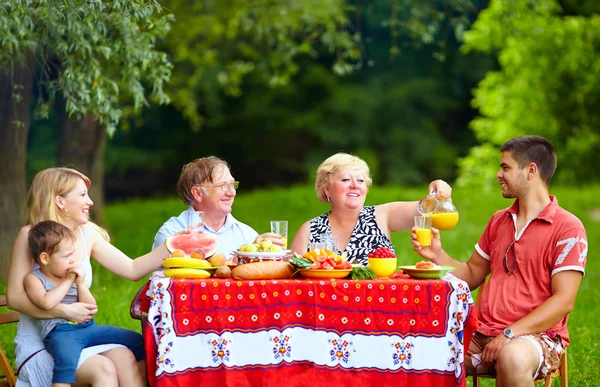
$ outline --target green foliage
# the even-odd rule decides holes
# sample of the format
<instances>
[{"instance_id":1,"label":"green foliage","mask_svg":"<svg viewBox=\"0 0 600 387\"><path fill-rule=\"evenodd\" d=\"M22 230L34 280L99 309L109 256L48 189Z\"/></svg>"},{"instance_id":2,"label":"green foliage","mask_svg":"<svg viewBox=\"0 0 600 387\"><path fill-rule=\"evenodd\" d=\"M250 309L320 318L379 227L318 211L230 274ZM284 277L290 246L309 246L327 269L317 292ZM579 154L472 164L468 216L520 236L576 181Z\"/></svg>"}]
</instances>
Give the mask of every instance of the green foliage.
<instances>
[{"instance_id":1,"label":"green foliage","mask_svg":"<svg viewBox=\"0 0 600 387\"><path fill-rule=\"evenodd\" d=\"M148 104L147 98L148 94L162 104L170 101L163 89L171 74L172 65L164 52L156 49L156 40L166 35L173 19L172 15L165 13L158 0L117 0L109 2L98 0L75 1L53 0L22 1L16 0L4 0L0 11L0 71L7 73L26 56L34 56L40 67L38 83L40 88L37 112L43 117L47 117L54 98L59 94L65 99L67 114L79 117L92 113L112 134L122 115L122 97L130 99L136 109Z\"/></svg>"},{"instance_id":2,"label":"green foliage","mask_svg":"<svg viewBox=\"0 0 600 387\"><path fill-rule=\"evenodd\" d=\"M476 51L497 54L500 66L498 71L489 72L474 93L473 106L479 109L481 116L472 121L471 127L480 142L487 144L484 148L472 150L467 159L460 162L460 184L472 183L481 185L488 182L498 163L499 155L491 159L490 145L497 149L505 141L516 136L526 134L537 134L548 138L556 146L559 159L556 181L573 182L584 177L587 181L600 178L600 172L595 166L595 156L600 150L600 112L597 107L600 96L600 55L600 16L564 16L557 0L548 0L532 2L526 0L494 1L481 13L472 30L465 33L464 52Z\"/></svg>"},{"instance_id":3,"label":"green foliage","mask_svg":"<svg viewBox=\"0 0 600 387\"><path fill-rule=\"evenodd\" d=\"M426 45L436 46L435 56L440 59L446 58L448 45L454 38L460 41L470 22L469 17L475 14L477 0L382 1L310 0L247 1L243 0L200 2L189 0L165 0L164 5L178 17L166 46L176 65L169 91L175 105L197 130L211 118L205 114L221 107L219 90L223 89L228 96L240 97L244 89L244 83L250 76L271 87L288 86L307 58L324 60L336 76L347 75L361 69L364 63L371 65L367 46L372 38L371 31L386 30L387 57L396 57L411 44L409 50Z\"/></svg>"},{"instance_id":4,"label":"green foliage","mask_svg":"<svg viewBox=\"0 0 600 387\"><path fill-rule=\"evenodd\" d=\"M252 1L240 0L203 2L191 0L167 0L164 5L178 17L167 45L176 65L170 88L174 104L183 111L185 117L189 119L193 127L198 128L204 123L200 108L211 104L211 100L200 100L198 92L203 89L208 95L223 88L229 96L240 96L242 83L250 73L259 78L266 84L273 86L287 85L299 68L297 61L302 56L317 57L319 48L335 58L331 68L336 74L341 75L349 73L360 52L355 49L358 37L347 31L346 5L344 0Z\"/></svg>"}]
</instances>

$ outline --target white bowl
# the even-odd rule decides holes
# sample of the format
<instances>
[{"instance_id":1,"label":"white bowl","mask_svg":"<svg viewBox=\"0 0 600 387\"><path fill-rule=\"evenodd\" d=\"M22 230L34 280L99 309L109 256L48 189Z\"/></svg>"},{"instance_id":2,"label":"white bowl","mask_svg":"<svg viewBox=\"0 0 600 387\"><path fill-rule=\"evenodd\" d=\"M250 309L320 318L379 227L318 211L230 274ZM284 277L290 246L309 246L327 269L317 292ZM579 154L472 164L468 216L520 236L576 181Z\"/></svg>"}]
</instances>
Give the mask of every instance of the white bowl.
<instances>
[{"instance_id":1,"label":"white bowl","mask_svg":"<svg viewBox=\"0 0 600 387\"><path fill-rule=\"evenodd\" d=\"M291 250L283 250L278 252L249 252L233 251L233 254L237 257L238 265L256 262L269 261L289 261L291 254Z\"/></svg>"}]
</instances>

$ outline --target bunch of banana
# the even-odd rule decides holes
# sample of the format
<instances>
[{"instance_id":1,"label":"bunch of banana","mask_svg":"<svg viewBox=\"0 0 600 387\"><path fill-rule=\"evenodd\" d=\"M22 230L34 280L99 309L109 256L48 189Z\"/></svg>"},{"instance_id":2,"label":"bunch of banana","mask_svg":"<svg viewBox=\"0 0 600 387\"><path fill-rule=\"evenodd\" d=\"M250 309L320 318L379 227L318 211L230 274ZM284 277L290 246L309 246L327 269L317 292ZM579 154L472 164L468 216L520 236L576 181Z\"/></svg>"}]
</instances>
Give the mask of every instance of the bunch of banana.
<instances>
[{"instance_id":1,"label":"bunch of banana","mask_svg":"<svg viewBox=\"0 0 600 387\"><path fill-rule=\"evenodd\" d=\"M208 278L212 275L204 269L212 268L212 265L206 260L182 257L173 257L171 258L166 258L163 262L163 267L165 267L164 274L166 277L179 278Z\"/></svg>"},{"instance_id":2,"label":"bunch of banana","mask_svg":"<svg viewBox=\"0 0 600 387\"><path fill-rule=\"evenodd\" d=\"M239 252L278 252L283 251L281 247L277 245L273 245L272 241L268 238L264 238L260 243L256 244L257 243L249 244L244 244L239 247Z\"/></svg>"},{"instance_id":3,"label":"bunch of banana","mask_svg":"<svg viewBox=\"0 0 600 387\"><path fill-rule=\"evenodd\" d=\"M210 277L212 275L206 271L201 269L179 268L170 268L164 270L164 276L172 278L196 278L205 279Z\"/></svg>"}]
</instances>

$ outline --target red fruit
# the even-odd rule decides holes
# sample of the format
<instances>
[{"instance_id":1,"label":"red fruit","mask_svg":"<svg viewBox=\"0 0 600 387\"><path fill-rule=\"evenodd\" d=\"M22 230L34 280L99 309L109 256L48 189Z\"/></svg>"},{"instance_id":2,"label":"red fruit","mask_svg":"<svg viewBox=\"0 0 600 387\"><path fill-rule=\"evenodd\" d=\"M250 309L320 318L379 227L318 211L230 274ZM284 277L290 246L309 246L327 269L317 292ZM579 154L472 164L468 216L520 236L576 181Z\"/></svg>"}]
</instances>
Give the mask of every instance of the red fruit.
<instances>
[{"instance_id":1,"label":"red fruit","mask_svg":"<svg viewBox=\"0 0 600 387\"><path fill-rule=\"evenodd\" d=\"M389 248L385 247L380 247L368 254L368 257L387 258L395 258L394 254Z\"/></svg>"}]
</instances>

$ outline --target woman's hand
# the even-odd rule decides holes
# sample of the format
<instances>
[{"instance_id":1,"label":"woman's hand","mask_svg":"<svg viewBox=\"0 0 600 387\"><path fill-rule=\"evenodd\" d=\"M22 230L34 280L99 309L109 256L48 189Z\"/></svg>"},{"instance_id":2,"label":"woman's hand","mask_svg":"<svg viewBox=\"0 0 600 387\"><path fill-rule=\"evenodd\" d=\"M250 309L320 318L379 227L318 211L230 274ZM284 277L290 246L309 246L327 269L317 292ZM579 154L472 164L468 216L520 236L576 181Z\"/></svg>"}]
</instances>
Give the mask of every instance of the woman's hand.
<instances>
[{"instance_id":1,"label":"woman's hand","mask_svg":"<svg viewBox=\"0 0 600 387\"><path fill-rule=\"evenodd\" d=\"M95 314L97 313L98 309L96 305L82 302L79 302L71 304L60 304L61 311L64 318L70 321L78 323L83 323L87 322L92 319Z\"/></svg>"},{"instance_id":2,"label":"woman's hand","mask_svg":"<svg viewBox=\"0 0 600 387\"><path fill-rule=\"evenodd\" d=\"M421 246L417 239L416 228L417 227L413 227L411 234L411 242L413 245L413 250L419 254L420 256L433 262L439 265L438 259L438 255L442 250L440 235L438 230L432 227L431 229L432 233L432 241L431 246L427 246L425 247Z\"/></svg>"},{"instance_id":3,"label":"woman's hand","mask_svg":"<svg viewBox=\"0 0 600 387\"><path fill-rule=\"evenodd\" d=\"M446 200L450 198L451 196L452 189L449 184L442 180L436 180L432 182L431 182L428 187L429 191L427 192L436 192L436 195L437 199L442 200Z\"/></svg>"}]
</instances>

